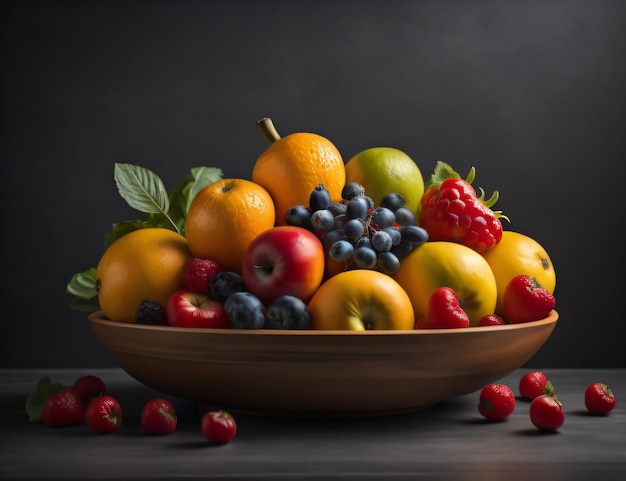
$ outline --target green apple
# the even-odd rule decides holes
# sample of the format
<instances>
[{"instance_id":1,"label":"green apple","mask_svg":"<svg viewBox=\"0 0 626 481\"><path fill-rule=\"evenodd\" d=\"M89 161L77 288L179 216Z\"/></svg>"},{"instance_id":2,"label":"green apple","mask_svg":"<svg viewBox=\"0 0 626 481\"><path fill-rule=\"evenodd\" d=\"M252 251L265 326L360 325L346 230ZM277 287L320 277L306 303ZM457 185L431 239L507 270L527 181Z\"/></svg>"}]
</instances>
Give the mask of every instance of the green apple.
<instances>
[{"instance_id":1,"label":"green apple","mask_svg":"<svg viewBox=\"0 0 626 481\"><path fill-rule=\"evenodd\" d=\"M379 205L383 197L390 193L398 193L405 198L405 207L417 214L424 191L424 181L421 171L416 163L403 151L389 147L374 147L362 151L350 159L346 164L346 182L357 182L365 188L365 194L373 199L375 205Z\"/></svg>"}]
</instances>

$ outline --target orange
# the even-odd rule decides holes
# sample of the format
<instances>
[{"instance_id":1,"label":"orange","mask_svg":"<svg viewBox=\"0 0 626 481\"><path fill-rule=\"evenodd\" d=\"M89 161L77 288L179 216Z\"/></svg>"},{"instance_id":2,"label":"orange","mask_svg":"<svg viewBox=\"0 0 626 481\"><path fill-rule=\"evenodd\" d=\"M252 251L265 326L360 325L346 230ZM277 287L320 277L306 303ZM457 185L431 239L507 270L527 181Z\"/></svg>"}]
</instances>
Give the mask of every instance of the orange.
<instances>
[{"instance_id":1,"label":"orange","mask_svg":"<svg viewBox=\"0 0 626 481\"><path fill-rule=\"evenodd\" d=\"M131 323L135 321L136 313L142 301L146 300L155 301L165 307L171 295L176 291L184 288L184 267L190 256L186 240L183 236L171 230L163 228L145 228L133 231L121 237L108 247L101 258L96 269L96 283L99 303L107 318L115 321Z\"/></svg>"},{"instance_id":2,"label":"orange","mask_svg":"<svg viewBox=\"0 0 626 481\"><path fill-rule=\"evenodd\" d=\"M190 251L194 257L209 259L218 263L223 270L241 273L241 265L243 257L252 240L262 232L275 226L274 204L269 193L260 185L246 179L222 179L203 188L192 200L185 224L185 233Z\"/></svg>"},{"instance_id":3,"label":"orange","mask_svg":"<svg viewBox=\"0 0 626 481\"><path fill-rule=\"evenodd\" d=\"M286 225L284 218L288 210L295 205L304 205L308 207L310 194L318 184L323 184L329 192L333 201L341 201L341 193L345 184L346 176L343 158L334 144L326 138L313 133L298 132L280 138L269 118L258 121L258 128L270 143L269 147L259 156L253 168L252 180L261 185L270 193L275 205L276 225Z\"/></svg>"}]
</instances>

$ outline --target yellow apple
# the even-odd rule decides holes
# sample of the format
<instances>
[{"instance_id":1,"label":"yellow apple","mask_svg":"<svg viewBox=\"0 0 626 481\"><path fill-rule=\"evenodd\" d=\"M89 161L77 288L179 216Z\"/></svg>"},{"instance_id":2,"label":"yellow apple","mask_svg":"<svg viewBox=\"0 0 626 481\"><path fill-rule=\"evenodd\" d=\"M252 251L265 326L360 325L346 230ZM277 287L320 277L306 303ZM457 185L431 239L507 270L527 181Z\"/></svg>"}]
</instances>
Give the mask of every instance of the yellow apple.
<instances>
[{"instance_id":1,"label":"yellow apple","mask_svg":"<svg viewBox=\"0 0 626 481\"><path fill-rule=\"evenodd\" d=\"M320 286L313 296L308 305L310 313L310 329L339 330L350 330L361 331L366 330L399 329L410 330L414 328L414 317L411 302L407 294L397 282L387 275L373 270L356 269L338 273L330 278Z\"/></svg>"},{"instance_id":2,"label":"yellow apple","mask_svg":"<svg viewBox=\"0 0 626 481\"><path fill-rule=\"evenodd\" d=\"M501 241L495 246L483 253L483 256L490 266L495 276L497 288L497 302L495 311L499 316L504 316L503 300L504 292L509 281L518 275L525 274L535 278L538 284L553 294L556 286L556 275L553 263L545 249L534 239L526 235L512 231L504 231Z\"/></svg>"},{"instance_id":3,"label":"yellow apple","mask_svg":"<svg viewBox=\"0 0 626 481\"><path fill-rule=\"evenodd\" d=\"M454 290L463 308L470 318L470 326L478 326L482 316L494 313L497 297L496 281L491 268L483 256L472 249L458 243L443 241L430 241L418 247L401 259L400 267L393 277L407 293L412 303L416 321L427 314L429 300L432 293L440 287L449 287Z\"/></svg>"}]
</instances>

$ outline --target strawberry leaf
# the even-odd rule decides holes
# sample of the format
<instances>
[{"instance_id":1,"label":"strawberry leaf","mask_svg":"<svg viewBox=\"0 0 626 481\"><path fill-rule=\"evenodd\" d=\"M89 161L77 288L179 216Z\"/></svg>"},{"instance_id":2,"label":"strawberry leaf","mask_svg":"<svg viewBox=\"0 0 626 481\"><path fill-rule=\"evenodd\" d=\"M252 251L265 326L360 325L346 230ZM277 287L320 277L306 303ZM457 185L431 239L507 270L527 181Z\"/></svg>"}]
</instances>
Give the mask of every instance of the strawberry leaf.
<instances>
[{"instance_id":1,"label":"strawberry leaf","mask_svg":"<svg viewBox=\"0 0 626 481\"><path fill-rule=\"evenodd\" d=\"M461 178L461 176L448 164L442 161L437 161L433 174L427 182L425 188L433 186L439 186L445 180L449 178Z\"/></svg>"},{"instance_id":2,"label":"strawberry leaf","mask_svg":"<svg viewBox=\"0 0 626 481\"><path fill-rule=\"evenodd\" d=\"M33 423L43 421L42 417L45 403L49 397L63 388L62 383L51 383L49 377L45 376L39 380L35 390L31 392L27 395L25 408L29 421Z\"/></svg>"}]
</instances>

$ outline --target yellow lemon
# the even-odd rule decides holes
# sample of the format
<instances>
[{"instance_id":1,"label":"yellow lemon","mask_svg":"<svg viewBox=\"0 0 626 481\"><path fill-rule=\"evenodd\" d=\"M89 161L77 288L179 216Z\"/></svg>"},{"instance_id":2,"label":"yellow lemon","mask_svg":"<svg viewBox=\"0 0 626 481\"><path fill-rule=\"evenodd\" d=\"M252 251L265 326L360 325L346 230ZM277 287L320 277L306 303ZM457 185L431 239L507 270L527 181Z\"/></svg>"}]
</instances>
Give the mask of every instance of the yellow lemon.
<instances>
[{"instance_id":1,"label":"yellow lemon","mask_svg":"<svg viewBox=\"0 0 626 481\"><path fill-rule=\"evenodd\" d=\"M431 241L419 246L401 260L400 268L393 276L406 292L411 300L416 320L427 315L429 297L439 287L449 287L454 290L462 306L469 316L471 326L477 326L482 316L494 313L497 297L497 290L495 277L489 265L482 255L472 249L460 244L444 241Z\"/></svg>"},{"instance_id":2,"label":"yellow lemon","mask_svg":"<svg viewBox=\"0 0 626 481\"><path fill-rule=\"evenodd\" d=\"M365 188L365 194L373 199L375 205L379 205L383 197L390 193L397 193L403 196L405 200L404 206L417 214L424 191L424 181L421 171L415 162L403 151L389 147L373 147L365 150L357 154L346 163L346 182L357 182Z\"/></svg>"},{"instance_id":3,"label":"yellow lemon","mask_svg":"<svg viewBox=\"0 0 626 481\"><path fill-rule=\"evenodd\" d=\"M495 246L483 253L483 256L490 266L495 276L497 287L497 298L496 313L504 316L503 297L506 286L513 277L524 274L534 277L539 284L553 294L556 286L556 275L554 266L547 252L539 242L529 236L513 231L504 231L501 241Z\"/></svg>"}]
</instances>

